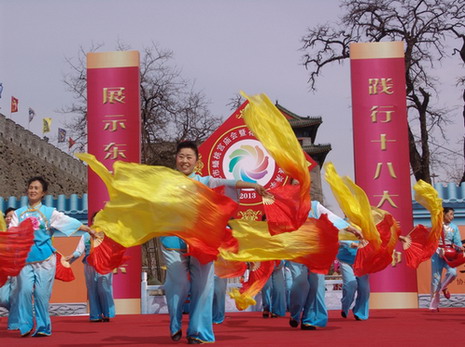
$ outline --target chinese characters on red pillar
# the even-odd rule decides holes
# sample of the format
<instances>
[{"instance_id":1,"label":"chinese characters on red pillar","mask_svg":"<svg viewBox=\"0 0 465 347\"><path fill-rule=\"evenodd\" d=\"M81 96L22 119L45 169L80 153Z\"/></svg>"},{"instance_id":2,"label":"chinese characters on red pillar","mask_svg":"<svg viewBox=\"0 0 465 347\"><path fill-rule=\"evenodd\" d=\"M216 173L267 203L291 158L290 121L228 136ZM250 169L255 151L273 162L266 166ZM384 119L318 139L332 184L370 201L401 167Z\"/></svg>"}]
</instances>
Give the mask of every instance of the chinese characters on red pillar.
<instances>
[{"instance_id":1,"label":"chinese characters on red pillar","mask_svg":"<svg viewBox=\"0 0 465 347\"><path fill-rule=\"evenodd\" d=\"M388 77L381 78L369 78L367 82L368 86L368 96L376 96L380 94L390 95L394 95L394 83L392 78ZM372 105L370 109L371 112L368 118L373 123L391 123L395 114L395 106L387 104L389 105ZM398 208L398 205L393 201L400 195L387 191L389 190L385 190L380 194L374 195L377 201L376 207L381 208L386 203L390 204L391 207ZM391 162L378 162L372 179L376 180L379 179L382 171L385 167L391 179L397 179L395 171L395 165ZM378 138L371 141L372 143L376 144L376 150L381 151L386 151L389 143L398 141L394 138L388 138L386 133L380 133ZM383 156L381 152L378 157L382 158ZM382 126L378 129L382 130Z\"/></svg>"}]
</instances>

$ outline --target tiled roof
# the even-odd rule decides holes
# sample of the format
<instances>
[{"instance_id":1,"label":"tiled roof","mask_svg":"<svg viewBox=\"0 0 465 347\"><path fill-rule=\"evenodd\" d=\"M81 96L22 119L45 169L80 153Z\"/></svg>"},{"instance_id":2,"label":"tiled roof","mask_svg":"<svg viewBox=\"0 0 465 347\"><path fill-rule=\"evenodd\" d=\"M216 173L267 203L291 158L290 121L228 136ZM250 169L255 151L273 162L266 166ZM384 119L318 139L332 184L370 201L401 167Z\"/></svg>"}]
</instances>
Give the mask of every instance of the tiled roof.
<instances>
[{"instance_id":1,"label":"tiled roof","mask_svg":"<svg viewBox=\"0 0 465 347\"><path fill-rule=\"evenodd\" d=\"M59 211L63 212L69 216L80 220L82 223L87 224L88 215L88 195L83 193L82 198L76 194L73 194L68 197L64 195L58 195L56 198L52 195L45 196L44 203L46 206L55 207ZM26 205L28 200L26 196L22 196L18 199L13 196L6 199L0 197L0 210L5 211L8 207L19 208Z\"/></svg>"}]
</instances>

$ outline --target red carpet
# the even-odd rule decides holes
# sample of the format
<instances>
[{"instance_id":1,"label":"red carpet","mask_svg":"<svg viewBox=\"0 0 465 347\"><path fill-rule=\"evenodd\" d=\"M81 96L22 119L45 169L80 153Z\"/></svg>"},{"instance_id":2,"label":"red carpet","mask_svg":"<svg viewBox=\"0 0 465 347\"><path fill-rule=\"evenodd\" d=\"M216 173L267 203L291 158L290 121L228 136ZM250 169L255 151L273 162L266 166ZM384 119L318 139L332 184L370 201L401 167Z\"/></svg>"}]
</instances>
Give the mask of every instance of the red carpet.
<instances>
[{"instance_id":1,"label":"red carpet","mask_svg":"<svg viewBox=\"0 0 465 347\"><path fill-rule=\"evenodd\" d=\"M462 345L465 334L465 308L443 308L440 312L431 313L424 309L394 310L372 310L370 319L366 321L355 321L352 316L347 319L340 318L339 311L330 311L330 319L327 328L311 331L303 331L298 328L291 328L288 324L288 318L263 319L260 312L228 313L223 324L215 325L216 345L227 346L307 346L324 344L321 346L364 346L373 345L377 347L386 346L455 346ZM185 336L178 342L172 342L169 336L168 326L169 322L167 315L120 315L108 323L89 323L87 316L52 317L53 333L51 337L35 338L31 337L21 338L18 332L6 331L6 317L0 317L0 346L31 346L35 345L60 346L128 346L159 345L186 345Z\"/></svg>"}]
</instances>

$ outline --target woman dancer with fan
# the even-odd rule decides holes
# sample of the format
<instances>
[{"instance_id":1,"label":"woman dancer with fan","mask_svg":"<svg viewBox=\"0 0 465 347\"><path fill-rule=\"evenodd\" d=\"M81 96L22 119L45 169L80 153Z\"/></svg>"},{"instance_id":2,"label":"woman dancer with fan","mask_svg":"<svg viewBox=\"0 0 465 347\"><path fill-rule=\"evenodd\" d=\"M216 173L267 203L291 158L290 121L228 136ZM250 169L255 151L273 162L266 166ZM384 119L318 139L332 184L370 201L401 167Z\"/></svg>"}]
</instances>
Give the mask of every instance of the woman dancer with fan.
<instances>
[{"instance_id":1,"label":"woman dancer with fan","mask_svg":"<svg viewBox=\"0 0 465 347\"><path fill-rule=\"evenodd\" d=\"M91 322L109 322L111 318L115 317L115 306L113 296L113 289L112 285L113 277L113 273L102 274L98 273L94 267L87 262L87 258L90 254L91 248L91 238L89 233L83 233L77 247L72 255L66 257L66 260L71 263L76 260L84 253L85 255L82 261L84 264L84 271L86 283L88 300L89 300L89 317ZM93 222L96 212L92 218Z\"/></svg>"},{"instance_id":2,"label":"woman dancer with fan","mask_svg":"<svg viewBox=\"0 0 465 347\"><path fill-rule=\"evenodd\" d=\"M214 283L214 271L213 263L202 264L195 256L186 256L187 246L183 240L175 236L161 237L162 245L162 251L167 268L166 279L164 286L170 318L171 339L178 342L182 336L182 308L190 289L191 297L189 326L187 332L188 344L200 344L208 342L214 342L212 311ZM212 188L223 186L234 189L253 188L261 195L268 195L264 187L256 183L232 180L219 179L208 176L203 177L194 173L198 157L198 150L196 144L190 141L186 141L178 144L175 157L176 169L188 177Z\"/></svg>"},{"instance_id":3,"label":"woman dancer with fan","mask_svg":"<svg viewBox=\"0 0 465 347\"><path fill-rule=\"evenodd\" d=\"M450 297L450 293L447 287L457 276L457 273L456 269L449 266L443 257L444 245L454 245L459 248L462 248L460 233L456 224L452 223L454 216L454 209L450 207L444 207L443 212L443 233L442 238L439 239L439 246L431 258L431 268L432 272L431 287L431 301L429 307L430 311L439 311L440 294L442 291L444 295L448 300ZM442 281L442 272L444 268L446 272L444 279Z\"/></svg>"},{"instance_id":4,"label":"woman dancer with fan","mask_svg":"<svg viewBox=\"0 0 465 347\"><path fill-rule=\"evenodd\" d=\"M16 291L17 281L16 277L9 276L7 281L0 289L0 306L5 308L9 310L8 317L8 330L18 330L18 310L16 302L16 297L12 294ZM15 208L10 207L5 210L5 225L7 229L10 226L12 217L14 213ZM0 230L0 232L4 230Z\"/></svg>"},{"instance_id":5,"label":"woman dancer with fan","mask_svg":"<svg viewBox=\"0 0 465 347\"><path fill-rule=\"evenodd\" d=\"M311 272L305 265L289 261L288 264L292 274L293 282L290 292L290 303L289 305L290 316L289 326L298 327L300 321L302 330L316 330L317 327L325 327L328 320L328 314L325 302L325 276ZM317 201L311 201L311 209L308 216L311 218L319 219L322 214L326 214L333 225L340 230L344 229L355 235L360 236L358 231L342 218L336 215Z\"/></svg>"},{"instance_id":6,"label":"woman dancer with fan","mask_svg":"<svg viewBox=\"0 0 465 347\"><path fill-rule=\"evenodd\" d=\"M89 227L84 225L78 220L65 215L54 208L43 205L42 200L48 191L48 182L42 177L32 177L27 184L27 190L28 204L15 211L11 221L10 227L18 226L25 218L34 217L39 221L39 227L34 232L34 243L28 255L25 266L17 277L18 285L15 293L18 305L19 329L22 337L29 335L34 330L34 313L35 311L36 329L32 336L51 336L51 323L48 308L54 279L56 264L55 250L52 245L53 230L58 230L69 236L78 230L82 230L94 236L94 232Z\"/></svg>"},{"instance_id":7,"label":"woman dancer with fan","mask_svg":"<svg viewBox=\"0 0 465 347\"><path fill-rule=\"evenodd\" d=\"M343 283L342 290L343 292L341 302L341 316L347 319L349 310L355 299L355 303L352 311L356 320L364 320L368 319L369 313L369 301L370 291L369 278L368 274L361 276L355 276L353 266L358 248L363 247L367 242L363 240L341 240L337 258L340 263ZM357 298L354 297L357 292Z\"/></svg>"}]
</instances>

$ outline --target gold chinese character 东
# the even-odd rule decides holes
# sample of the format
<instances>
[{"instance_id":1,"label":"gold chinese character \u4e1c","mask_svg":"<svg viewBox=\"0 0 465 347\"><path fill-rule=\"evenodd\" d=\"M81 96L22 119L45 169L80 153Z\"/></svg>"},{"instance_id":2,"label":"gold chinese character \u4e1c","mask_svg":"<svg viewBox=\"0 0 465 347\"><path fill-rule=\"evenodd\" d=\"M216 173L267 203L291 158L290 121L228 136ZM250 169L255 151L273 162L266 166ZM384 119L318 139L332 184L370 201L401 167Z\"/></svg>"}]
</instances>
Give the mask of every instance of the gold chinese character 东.
<instances>
[{"instance_id":1,"label":"gold chinese character \u4e1c","mask_svg":"<svg viewBox=\"0 0 465 347\"><path fill-rule=\"evenodd\" d=\"M115 102L124 103L125 103L124 98L125 100L125 88L123 87L111 87L109 88L103 88L103 104L110 103L110 104L114 104Z\"/></svg>"},{"instance_id":2,"label":"gold chinese character \u4e1c","mask_svg":"<svg viewBox=\"0 0 465 347\"><path fill-rule=\"evenodd\" d=\"M108 153L104 156L104 159L109 159L109 158L114 160L118 159L118 157L126 158L125 151L124 149L120 149L121 146L127 146L124 144L116 144L112 142L104 147L104 151Z\"/></svg>"}]
</instances>

